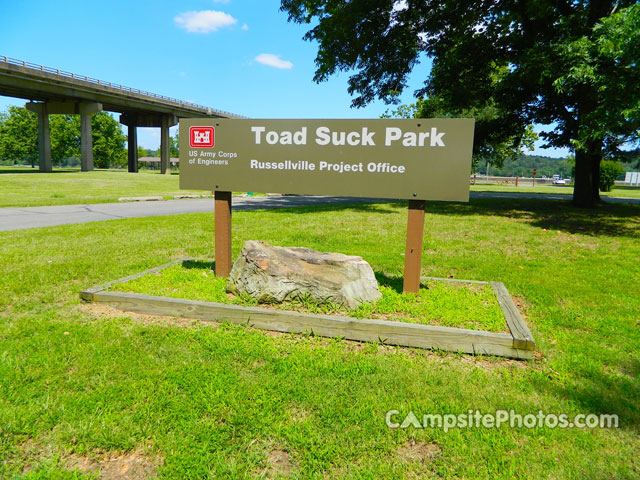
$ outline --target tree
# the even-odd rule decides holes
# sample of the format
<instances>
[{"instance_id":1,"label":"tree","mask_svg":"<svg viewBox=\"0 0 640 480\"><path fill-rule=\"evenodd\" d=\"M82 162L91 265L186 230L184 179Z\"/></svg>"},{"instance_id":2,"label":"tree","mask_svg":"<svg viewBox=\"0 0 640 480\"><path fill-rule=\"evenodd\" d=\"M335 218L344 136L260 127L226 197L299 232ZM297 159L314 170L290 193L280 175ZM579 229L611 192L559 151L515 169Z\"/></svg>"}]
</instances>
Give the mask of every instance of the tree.
<instances>
[{"instance_id":1,"label":"tree","mask_svg":"<svg viewBox=\"0 0 640 480\"><path fill-rule=\"evenodd\" d=\"M620 175L624 173L624 169L621 164L617 161L610 160L606 160L601 162L600 169L600 178L599 187L601 191L606 192L610 192L616 180Z\"/></svg>"},{"instance_id":2,"label":"tree","mask_svg":"<svg viewBox=\"0 0 640 480\"><path fill-rule=\"evenodd\" d=\"M348 92L356 95L351 105L360 107L378 98L392 103L407 84L407 77L423 54L433 57L433 67L419 96L437 99L441 107L453 114L466 110L480 112L487 108L496 109L491 128L498 143L517 137L529 124L551 125L541 136L549 146L570 148L575 152L576 170L574 203L591 207L598 198L599 167L602 158L615 156L622 146L640 142L640 104L636 98L640 79L640 5L631 0L610 1L533 0L529 2L476 0L461 2L453 0L282 0L282 9L288 13L290 21L315 25L303 38L319 42L314 79L320 83L338 71L351 71Z\"/></svg>"},{"instance_id":3,"label":"tree","mask_svg":"<svg viewBox=\"0 0 640 480\"><path fill-rule=\"evenodd\" d=\"M0 158L16 162L29 162L34 167L38 158L37 129L37 115L21 107L9 107L8 114L4 114L0 122Z\"/></svg>"},{"instance_id":4,"label":"tree","mask_svg":"<svg viewBox=\"0 0 640 480\"><path fill-rule=\"evenodd\" d=\"M563 158L556 158L533 155L520 154L517 158L506 161L503 166L492 166L491 171L494 176L515 177L531 177L533 169L537 169L537 177L551 177L557 173L562 178L572 177L572 172L573 164L571 157ZM479 169L486 164L478 163L476 173L483 173Z\"/></svg>"},{"instance_id":5,"label":"tree","mask_svg":"<svg viewBox=\"0 0 640 480\"><path fill-rule=\"evenodd\" d=\"M172 138L170 135L169 139L170 153L170 157L174 158L178 158L179 156L179 132L176 132L174 136Z\"/></svg>"},{"instance_id":6,"label":"tree","mask_svg":"<svg viewBox=\"0 0 640 480\"><path fill-rule=\"evenodd\" d=\"M63 161L72 156L79 156L80 152L79 123L77 124L73 121L73 117L69 115L50 115L50 131L51 151L52 161L61 166Z\"/></svg>"},{"instance_id":7,"label":"tree","mask_svg":"<svg viewBox=\"0 0 640 480\"><path fill-rule=\"evenodd\" d=\"M127 164L127 151L125 147L126 137L122 131L120 123L113 118L108 112L103 111L93 114L91 120L94 161L94 165L99 168L121 167ZM80 127L80 116L73 116L74 129L76 127L79 135Z\"/></svg>"}]
</instances>

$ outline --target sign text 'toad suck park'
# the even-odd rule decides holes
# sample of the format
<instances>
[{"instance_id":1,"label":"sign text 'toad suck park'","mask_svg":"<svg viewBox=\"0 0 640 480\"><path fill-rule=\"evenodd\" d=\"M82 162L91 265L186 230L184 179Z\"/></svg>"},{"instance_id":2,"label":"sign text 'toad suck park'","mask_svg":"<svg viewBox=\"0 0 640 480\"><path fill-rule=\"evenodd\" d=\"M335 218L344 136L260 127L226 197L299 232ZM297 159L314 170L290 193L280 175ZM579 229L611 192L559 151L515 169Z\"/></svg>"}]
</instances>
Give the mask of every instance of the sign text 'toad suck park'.
<instances>
[{"instance_id":1,"label":"sign text 'toad suck park'","mask_svg":"<svg viewBox=\"0 0 640 480\"><path fill-rule=\"evenodd\" d=\"M473 119L435 119L315 120L188 119L181 119L180 124L180 185L181 189L269 192L277 193L428 200L468 201L474 123Z\"/></svg>"}]
</instances>

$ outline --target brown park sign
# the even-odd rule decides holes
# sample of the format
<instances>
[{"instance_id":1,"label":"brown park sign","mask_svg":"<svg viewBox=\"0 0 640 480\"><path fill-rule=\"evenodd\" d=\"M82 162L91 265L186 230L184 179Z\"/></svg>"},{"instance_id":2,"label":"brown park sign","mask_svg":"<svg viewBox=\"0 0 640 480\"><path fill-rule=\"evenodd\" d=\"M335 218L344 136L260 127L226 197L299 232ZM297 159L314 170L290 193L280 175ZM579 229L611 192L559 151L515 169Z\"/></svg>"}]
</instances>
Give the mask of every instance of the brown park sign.
<instances>
[{"instance_id":1,"label":"brown park sign","mask_svg":"<svg viewBox=\"0 0 640 480\"><path fill-rule=\"evenodd\" d=\"M180 188L223 192L245 191L421 200L468 201L474 124L474 119L282 120L241 119L181 119L180 124Z\"/></svg>"}]
</instances>

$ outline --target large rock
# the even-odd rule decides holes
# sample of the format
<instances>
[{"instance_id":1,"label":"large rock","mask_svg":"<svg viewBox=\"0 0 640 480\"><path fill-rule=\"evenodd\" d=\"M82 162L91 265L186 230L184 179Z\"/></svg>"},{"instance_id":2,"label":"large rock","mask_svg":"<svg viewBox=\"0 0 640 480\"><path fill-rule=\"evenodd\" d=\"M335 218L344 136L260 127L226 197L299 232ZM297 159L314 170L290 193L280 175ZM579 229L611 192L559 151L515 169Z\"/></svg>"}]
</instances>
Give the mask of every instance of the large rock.
<instances>
[{"instance_id":1,"label":"large rock","mask_svg":"<svg viewBox=\"0 0 640 480\"><path fill-rule=\"evenodd\" d=\"M254 298L260 303L280 303L286 301L311 297L320 302L330 302L343 305L349 308L355 308L363 302L373 302L378 300L381 296L374 273L369 264L360 257L334 253L325 253L305 248L293 248L273 246L260 241L247 241L243 246L242 251L232 268L227 284L227 291L239 295L245 294Z\"/></svg>"}]
</instances>

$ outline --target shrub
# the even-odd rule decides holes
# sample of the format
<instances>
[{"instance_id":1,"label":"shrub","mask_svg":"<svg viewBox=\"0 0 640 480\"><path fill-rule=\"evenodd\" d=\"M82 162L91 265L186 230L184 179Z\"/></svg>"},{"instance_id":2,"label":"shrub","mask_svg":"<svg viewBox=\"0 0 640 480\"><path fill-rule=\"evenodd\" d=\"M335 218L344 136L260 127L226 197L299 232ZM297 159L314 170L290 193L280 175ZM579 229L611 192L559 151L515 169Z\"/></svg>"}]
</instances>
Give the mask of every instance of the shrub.
<instances>
[{"instance_id":1,"label":"shrub","mask_svg":"<svg viewBox=\"0 0 640 480\"><path fill-rule=\"evenodd\" d=\"M601 191L606 192L610 192L613 185L616 179L623 173L624 173L624 169L621 164L617 161L613 160L605 160L601 162L600 169L600 178L599 187Z\"/></svg>"}]
</instances>

